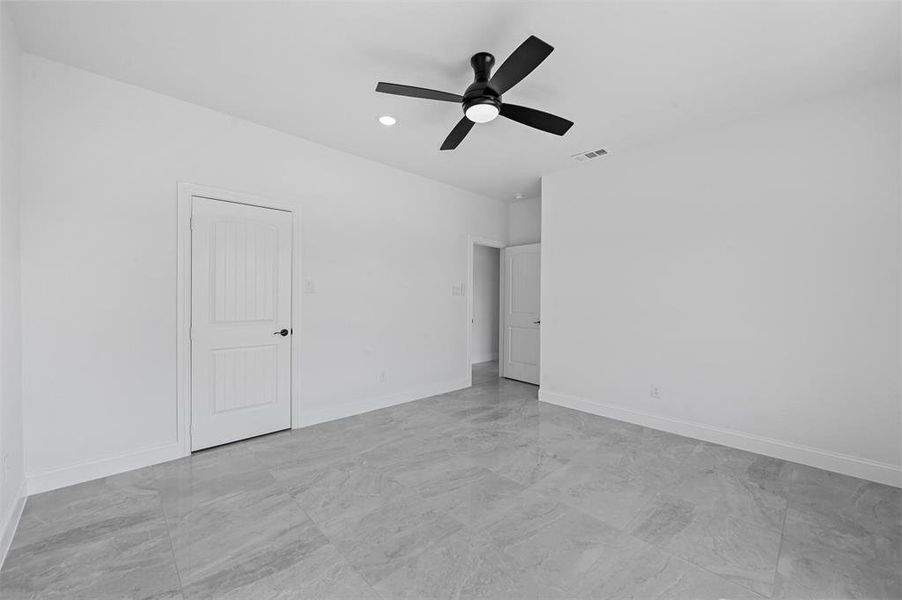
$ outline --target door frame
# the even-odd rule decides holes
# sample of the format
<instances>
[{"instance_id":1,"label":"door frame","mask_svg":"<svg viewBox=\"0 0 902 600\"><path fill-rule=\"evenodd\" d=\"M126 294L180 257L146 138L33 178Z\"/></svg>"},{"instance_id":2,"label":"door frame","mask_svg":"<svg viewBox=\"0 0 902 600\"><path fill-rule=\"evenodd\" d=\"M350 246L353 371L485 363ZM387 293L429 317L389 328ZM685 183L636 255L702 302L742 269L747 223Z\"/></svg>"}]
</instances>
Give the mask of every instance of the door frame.
<instances>
[{"instance_id":1,"label":"door frame","mask_svg":"<svg viewBox=\"0 0 902 600\"><path fill-rule=\"evenodd\" d=\"M292 277L290 311L292 329L290 382L291 429L300 428L300 370L301 296L300 292L301 272L301 211L299 203L291 203L259 197L251 194L185 182L178 182L177 229L177 390L176 440L184 457L191 454L191 340L190 335L192 303L192 246L191 223L193 197L197 196L215 200L284 211L292 215Z\"/></svg>"},{"instance_id":2,"label":"door frame","mask_svg":"<svg viewBox=\"0 0 902 600\"><path fill-rule=\"evenodd\" d=\"M498 240L479 236L467 235L467 271L466 294L467 301L466 340L466 375L467 387L472 386L472 328L473 310L474 254L474 245L480 245L503 250L508 243ZM500 336L502 331L501 316L501 310L502 302L499 296L499 376L503 376L501 371L503 352L503 341ZM503 261L501 261L499 251L499 295L503 280Z\"/></svg>"}]
</instances>

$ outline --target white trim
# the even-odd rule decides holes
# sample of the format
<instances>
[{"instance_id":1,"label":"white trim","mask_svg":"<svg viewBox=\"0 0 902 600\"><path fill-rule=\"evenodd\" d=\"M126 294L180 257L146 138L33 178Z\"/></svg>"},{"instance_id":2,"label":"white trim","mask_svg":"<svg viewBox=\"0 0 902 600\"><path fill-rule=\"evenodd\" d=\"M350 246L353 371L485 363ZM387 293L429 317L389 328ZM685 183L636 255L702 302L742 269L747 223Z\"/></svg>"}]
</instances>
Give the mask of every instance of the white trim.
<instances>
[{"instance_id":1,"label":"white trim","mask_svg":"<svg viewBox=\"0 0 902 600\"><path fill-rule=\"evenodd\" d=\"M464 375L466 379L468 387L472 385L472 336L473 302L474 262L474 246L479 245L494 248L502 249L506 247L506 243L498 240L472 235L467 235L467 281L466 285L467 307L466 334L466 371ZM499 357L503 355L500 321L501 317L500 294L503 276L499 274ZM501 374L501 363L499 358L499 377Z\"/></svg>"},{"instance_id":2,"label":"white trim","mask_svg":"<svg viewBox=\"0 0 902 600\"><path fill-rule=\"evenodd\" d=\"M190 395L191 391L190 376L191 372L190 355L191 259L191 235L190 222L192 210L192 197L197 196L218 200L286 211L292 214L292 275L291 326L293 330L291 353L292 370L291 375L291 428L302 427L300 391L301 279L301 229L300 203L289 203L219 188L183 182L178 182L177 272L177 425L176 438L184 456L190 455Z\"/></svg>"},{"instance_id":3,"label":"white trim","mask_svg":"<svg viewBox=\"0 0 902 600\"><path fill-rule=\"evenodd\" d=\"M428 384L417 388L384 396L364 398L331 406L314 411L307 411L303 416L302 426L307 426L334 420L358 415L377 410L466 388L471 385L467 379L460 378L440 383Z\"/></svg>"},{"instance_id":4,"label":"white trim","mask_svg":"<svg viewBox=\"0 0 902 600\"><path fill-rule=\"evenodd\" d=\"M8 515L5 515L3 520L0 524L0 566L1 568L10 548L17 528L27 500L26 487L26 482L24 479L21 483L14 503Z\"/></svg>"},{"instance_id":5,"label":"white trim","mask_svg":"<svg viewBox=\"0 0 902 600\"><path fill-rule=\"evenodd\" d=\"M31 495L129 471L180 458L184 456L180 442L171 442L163 445L147 448L121 455L47 471L40 473L26 475L28 493Z\"/></svg>"},{"instance_id":6,"label":"white trim","mask_svg":"<svg viewBox=\"0 0 902 600\"><path fill-rule=\"evenodd\" d=\"M591 399L540 389L538 395L540 401L680 435L786 460L897 487L902 487L902 468L894 465L742 432L691 421L649 414L608 404Z\"/></svg>"}]
</instances>

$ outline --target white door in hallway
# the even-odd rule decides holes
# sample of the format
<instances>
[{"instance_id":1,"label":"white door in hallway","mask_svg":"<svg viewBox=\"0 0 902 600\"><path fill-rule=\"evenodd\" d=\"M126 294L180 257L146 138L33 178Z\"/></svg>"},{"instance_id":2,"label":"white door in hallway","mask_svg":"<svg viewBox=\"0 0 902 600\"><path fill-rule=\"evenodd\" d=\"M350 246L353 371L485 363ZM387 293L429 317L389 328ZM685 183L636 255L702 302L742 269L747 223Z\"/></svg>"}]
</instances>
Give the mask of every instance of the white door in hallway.
<instances>
[{"instance_id":1,"label":"white door in hallway","mask_svg":"<svg viewBox=\"0 0 902 600\"><path fill-rule=\"evenodd\" d=\"M538 385L539 380L540 332L540 244L507 247L503 251L503 289L502 293L503 321L503 358L502 363L503 377L514 379Z\"/></svg>"},{"instance_id":2,"label":"white door in hallway","mask_svg":"<svg viewBox=\"0 0 902 600\"><path fill-rule=\"evenodd\" d=\"M289 212L198 197L192 201L191 236L192 243L191 392L191 449L196 450L289 428L291 424L290 390L291 386L291 302L292 218Z\"/></svg>"}]
</instances>

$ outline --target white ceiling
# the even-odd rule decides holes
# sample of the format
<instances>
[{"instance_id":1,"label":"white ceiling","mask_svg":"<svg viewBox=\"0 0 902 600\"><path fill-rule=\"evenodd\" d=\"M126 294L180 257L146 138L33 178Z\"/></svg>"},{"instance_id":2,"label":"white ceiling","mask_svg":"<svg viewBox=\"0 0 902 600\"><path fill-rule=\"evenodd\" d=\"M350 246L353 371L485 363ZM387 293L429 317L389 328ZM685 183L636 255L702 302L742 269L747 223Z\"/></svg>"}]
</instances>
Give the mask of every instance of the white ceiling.
<instances>
[{"instance_id":1,"label":"white ceiling","mask_svg":"<svg viewBox=\"0 0 902 600\"><path fill-rule=\"evenodd\" d=\"M504 200L517 192L537 196L541 174L577 166L570 154L603 147L615 152L635 145L752 116L781 105L900 77L900 2L648 2L632 0L628 2L474 2L172 3L142 2L23 2L11 7L24 50L247 119L342 150ZM557 50L523 82L503 96L505 100L559 114L576 122L563 139L502 119L475 128L455 152L439 152L439 145L462 114L455 104L377 94L372 90L379 80L462 93L473 77L468 58L481 49L494 53L499 63L531 33L552 44ZM397 126L387 129L376 122L381 113L397 117Z\"/></svg>"}]
</instances>

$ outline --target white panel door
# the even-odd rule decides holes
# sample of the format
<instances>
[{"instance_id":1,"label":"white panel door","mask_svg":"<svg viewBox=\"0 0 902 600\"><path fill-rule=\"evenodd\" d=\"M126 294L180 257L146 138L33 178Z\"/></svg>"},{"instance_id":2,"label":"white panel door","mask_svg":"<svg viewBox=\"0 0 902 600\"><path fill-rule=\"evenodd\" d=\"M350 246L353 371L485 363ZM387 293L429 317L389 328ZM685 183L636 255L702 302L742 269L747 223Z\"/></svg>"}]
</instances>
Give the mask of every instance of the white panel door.
<instances>
[{"instance_id":1,"label":"white panel door","mask_svg":"<svg viewBox=\"0 0 902 600\"><path fill-rule=\"evenodd\" d=\"M503 261L504 269L502 309L503 316L504 354L502 362L503 376L509 378L539 385L540 327L540 243L505 248Z\"/></svg>"},{"instance_id":2,"label":"white panel door","mask_svg":"<svg viewBox=\"0 0 902 600\"><path fill-rule=\"evenodd\" d=\"M191 447L196 450L288 428L291 424L290 394L291 380L291 309L292 216L289 212L195 197L192 201Z\"/></svg>"}]
</instances>

